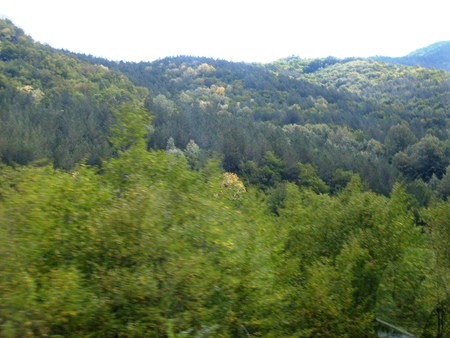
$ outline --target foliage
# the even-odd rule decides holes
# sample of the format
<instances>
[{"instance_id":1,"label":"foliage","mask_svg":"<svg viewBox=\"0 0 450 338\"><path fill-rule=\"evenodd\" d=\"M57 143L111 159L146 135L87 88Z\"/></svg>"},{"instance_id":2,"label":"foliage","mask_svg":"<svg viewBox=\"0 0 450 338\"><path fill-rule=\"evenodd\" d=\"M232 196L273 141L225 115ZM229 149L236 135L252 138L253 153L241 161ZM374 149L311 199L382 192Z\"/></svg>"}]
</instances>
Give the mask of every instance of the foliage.
<instances>
[{"instance_id":1,"label":"foliage","mask_svg":"<svg viewBox=\"0 0 450 338\"><path fill-rule=\"evenodd\" d=\"M112 150L108 140L110 128L114 120L110 110L124 102L139 102L148 95L147 89L134 87L130 81L120 74L100 65L93 65L78 60L52 48L35 42L7 20L0 20L0 118L0 152L3 162L11 165L15 163L22 165L47 157L57 168L71 169L85 158L91 164L100 164L100 158L112 156Z\"/></svg>"},{"instance_id":2,"label":"foliage","mask_svg":"<svg viewBox=\"0 0 450 338\"><path fill-rule=\"evenodd\" d=\"M237 63L205 58L177 57L142 63L113 62L89 56L73 54L37 44L7 20L0 20L0 150L4 164L0 165L0 337L373 337L377 318L424 337L448 336L449 228L449 136L448 131L449 81L447 72L391 65L360 59L283 59L268 65Z\"/></svg>"},{"instance_id":3,"label":"foliage","mask_svg":"<svg viewBox=\"0 0 450 338\"><path fill-rule=\"evenodd\" d=\"M339 59L333 58L306 60L292 57L264 65L237 63L205 58L175 57L150 62L132 63L113 63L107 60L81 55L75 55L94 64L100 63L125 73L134 84L148 88L154 99L150 106L155 115L155 131L148 143L153 148L164 149L169 138L173 138L178 147L184 147L191 139L202 149L222 154L224 170L236 173L252 184L264 185L255 170L264 168L263 158L269 150L284 163L282 180L296 181L299 173L297 163L309 164L318 169L318 177L331 187L334 172L338 169L359 174L372 190L388 195L398 175L398 167L392 166L392 158L430 133L443 142L448 139L445 111L449 109L449 78L446 72L441 71L392 65L361 59Z\"/></svg>"}]
</instances>

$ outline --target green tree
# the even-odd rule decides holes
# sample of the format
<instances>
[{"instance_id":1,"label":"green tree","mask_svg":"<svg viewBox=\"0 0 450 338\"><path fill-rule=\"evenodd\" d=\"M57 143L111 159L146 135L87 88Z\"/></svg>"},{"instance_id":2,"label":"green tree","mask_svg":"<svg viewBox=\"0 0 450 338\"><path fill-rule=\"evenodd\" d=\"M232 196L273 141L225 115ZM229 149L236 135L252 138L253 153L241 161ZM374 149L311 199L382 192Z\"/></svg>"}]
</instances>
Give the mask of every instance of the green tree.
<instances>
[{"instance_id":1,"label":"green tree","mask_svg":"<svg viewBox=\"0 0 450 338\"><path fill-rule=\"evenodd\" d=\"M0 336L29 336L60 335L69 337L90 336L163 337L181 335L239 337L267 334L274 331L272 324L276 303L276 296L271 288L274 276L271 252L277 245L275 226L255 194L246 192L232 174L224 176L213 161L200 171L191 171L184 156L177 157L162 151L147 151L143 137L148 113L141 108L124 105L117 113L118 124L114 130L115 139L111 140L118 152L117 157L105 160L101 170L80 164L72 173L59 171L47 166L35 166L16 169L2 167L0 173L0 313L2 320Z\"/></svg>"},{"instance_id":2,"label":"green tree","mask_svg":"<svg viewBox=\"0 0 450 338\"><path fill-rule=\"evenodd\" d=\"M284 303L287 310L285 319L288 331L307 336L340 336L345 335L357 337L369 336L373 334L376 311L377 291L385 269L393 261L399 261L411 247L424 247L424 241L407 208L407 196L402 188L396 187L390 199L370 192L362 192L359 179L356 175L343 191L336 196L318 195L310 191L297 192L288 187L288 194L285 208L281 209L280 216L288 230L286 234L284 264L281 268L280 287L286 288Z\"/></svg>"},{"instance_id":3,"label":"green tree","mask_svg":"<svg viewBox=\"0 0 450 338\"><path fill-rule=\"evenodd\" d=\"M388 156L393 157L397 153L404 150L418 141L417 139L410 129L406 123L402 123L391 127L388 132L385 139L384 143Z\"/></svg>"},{"instance_id":4,"label":"green tree","mask_svg":"<svg viewBox=\"0 0 450 338\"><path fill-rule=\"evenodd\" d=\"M449 164L448 157L450 149L447 142L440 141L437 137L428 135L418 142L404 151L406 152L400 152L395 155L393 161L394 164L403 174L411 179L421 178L426 182L428 182L434 173L439 178L441 178L445 171L446 166Z\"/></svg>"},{"instance_id":5,"label":"green tree","mask_svg":"<svg viewBox=\"0 0 450 338\"><path fill-rule=\"evenodd\" d=\"M299 163L300 171L298 179L298 186L308 188L317 193L329 193L329 187L318 177L318 173L316 169L309 163L305 164Z\"/></svg>"},{"instance_id":6,"label":"green tree","mask_svg":"<svg viewBox=\"0 0 450 338\"><path fill-rule=\"evenodd\" d=\"M436 290L435 294L436 300L434 310L428 318L429 322L426 328L424 336L429 337L449 337L448 323L449 321L448 313L450 306L450 265L448 251L448 244L450 239L449 222L450 210L448 201L444 202L440 201L430 207L422 212L423 219L426 223L428 232L430 237L430 242L433 253L434 262L430 266L432 269L431 273L435 280L435 286Z\"/></svg>"}]
</instances>

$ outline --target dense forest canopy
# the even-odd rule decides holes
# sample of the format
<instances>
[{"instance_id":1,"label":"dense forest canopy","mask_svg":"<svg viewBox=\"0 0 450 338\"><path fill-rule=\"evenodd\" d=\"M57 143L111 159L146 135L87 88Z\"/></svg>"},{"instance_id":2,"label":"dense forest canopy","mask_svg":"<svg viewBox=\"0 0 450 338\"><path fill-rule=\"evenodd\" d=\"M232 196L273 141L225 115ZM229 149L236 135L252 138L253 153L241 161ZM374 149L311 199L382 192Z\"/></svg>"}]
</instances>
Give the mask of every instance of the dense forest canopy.
<instances>
[{"instance_id":1,"label":"dense forest canopy","mask_svg":"<svg viewBox=\"0 0 450 338\"><path fill-rule=\"evenodd\" d=\"M410 182L420 178L427 182L435 175L437 180L441 179L448 164L448 114L450 102L450 78L446 71L402 66L361 59L338 59L330 57L325 59L305 60L292 57L269 64L248 64L193 57L174 57L152 62L130 63L117 63L82 55L77 57L120 71L137 85L148 88L153 99L149 103L148 108L154 115L154 131L148 142L150 148L164 149L169 138L173 137L176 147L183 148L193 139L201 149L212 150L224 156L223 165L226 170L238 173L246 183L255 182L257 174L248 173L249 167L262 169L263 159L267 152L272 152L284 165L280 173L281 179L295 182L299 173L298 163L311 164L323 181L332 186L336 170L350 171L359 174L372 190L388 195L400 173ZM420 147L412 145L422 140L423 145L429 137L436 137L440 152L427 157L427 148L421 156L416 153ZM424 162L421 167L414 166L419 159Z\"/></svg>"},{"instance_id":2,"label":"dense forest canopy","mask_svg":"<svg viewBox=\"0 0 450 338\"><path fill-rule=\"evenodd\" d=\"M58 50L35 42L8 20L0 20L0 275L0 337L369 337L394 328L422 337L450 337L450 201L450 76L446 70L407 66L380 59L346 58L301 59L293 56L267 64L235 63L211 58L180 56L139 63L119 62ZM445 42L410 55L418 58L447 49Z\"/></svg>"},{"instance_id":3,"label":"dense forest canopy","mask_svg":"<svg viewBox=\"0 0 450 338\"><path fill-rule=\"evenodd\" d=\"M86 157L90 163L100 163L99 158L111 156L111 149L108 143L109 127L112 122L111 108L125 101L140 101L148 95L148 90L136 87L124 76L116 72L109 71L106 67L87 63L57 52L50 47L33 42L31 38L24 35L23 31L4 20L0 20L0 120L0 153L4 162L8 164L25 164L44 158L53 161L56 167L70 169Z\"/></svg>"}]
</instances>

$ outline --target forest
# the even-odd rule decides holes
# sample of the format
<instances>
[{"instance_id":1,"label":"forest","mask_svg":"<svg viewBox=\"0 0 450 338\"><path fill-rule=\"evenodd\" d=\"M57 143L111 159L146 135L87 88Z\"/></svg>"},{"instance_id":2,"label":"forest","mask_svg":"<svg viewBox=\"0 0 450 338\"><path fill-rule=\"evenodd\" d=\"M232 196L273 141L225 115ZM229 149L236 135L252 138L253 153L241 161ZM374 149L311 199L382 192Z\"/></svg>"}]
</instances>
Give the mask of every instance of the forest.
<instances>
[{"instance_id":1,"label":"forest","mask_svg":"<svg viewBox=\"0 0 450 338\"><path fill-rule=\"evenodd\" d=\"M233 62L193 56L169 57L151 62L118 62L50 47L34 41L8 19L0 22L0 337L375 337L393 326L416 337L450 337L450 77L444 59L439 67L437 55L448 47L446 43L433 45L410 55L419 66L388 59L339 58L303 59L293 56L266 64ZM421 61L433 51L433 69Z\"/></svg>"}]
</instances>

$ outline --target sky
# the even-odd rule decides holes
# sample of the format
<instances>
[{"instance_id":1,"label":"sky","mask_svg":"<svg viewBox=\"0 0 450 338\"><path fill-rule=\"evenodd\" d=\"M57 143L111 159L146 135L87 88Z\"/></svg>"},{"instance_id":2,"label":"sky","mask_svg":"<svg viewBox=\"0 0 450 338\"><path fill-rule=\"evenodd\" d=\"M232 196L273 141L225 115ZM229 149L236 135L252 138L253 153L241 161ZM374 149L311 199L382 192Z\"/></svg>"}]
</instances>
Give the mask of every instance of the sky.
<instances>
[{"instance_id":1,"label":"sky","mask_svg":"<svg viewBox=\"0 0 450 338\"><path fill-rule=\"evenodd\" d=\"M337 57L402 56L438 41L450 41L450 35L447 0L410 1L400 0L258 0L221 0L126 0L107 1L99 0L0 0L0 15L9 19L35 40L51 46L119 61L151 61L168 56L186 55L210 57L232 61L257 62L265 63L293 55L305 58L333 56Z\"/></svg>"}]
</instances>

